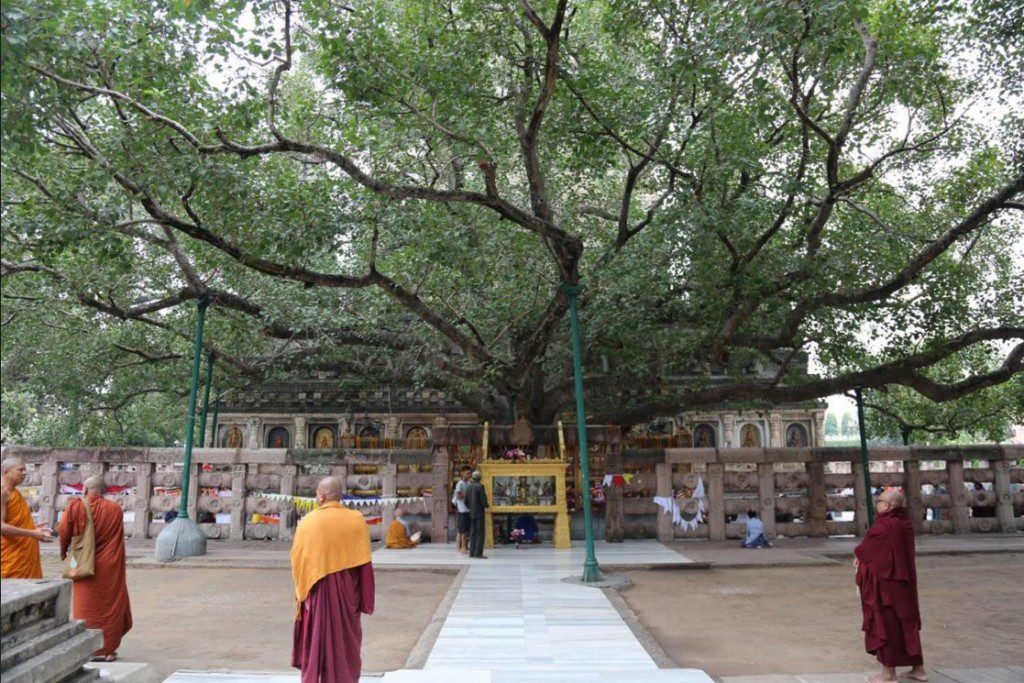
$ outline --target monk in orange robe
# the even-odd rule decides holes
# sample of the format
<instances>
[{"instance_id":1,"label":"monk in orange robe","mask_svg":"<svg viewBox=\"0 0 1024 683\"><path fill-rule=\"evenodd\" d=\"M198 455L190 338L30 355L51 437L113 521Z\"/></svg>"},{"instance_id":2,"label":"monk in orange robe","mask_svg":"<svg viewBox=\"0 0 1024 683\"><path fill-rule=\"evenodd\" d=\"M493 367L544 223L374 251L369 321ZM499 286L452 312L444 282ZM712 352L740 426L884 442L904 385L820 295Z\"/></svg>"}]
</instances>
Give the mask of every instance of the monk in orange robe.
<instances>
[{"instance_id":1,"label":"monk in orange robe","mask_svg":"<svg viewBox=\"0 0 1024 683\"><path fill-rule=\"evenodd\" d=\"M320 481L316 495L318 508L305 516L297 527L291 551L291 564L298 606L293 637L292 666L301 669L301 683L358 683L361 670L361 614L372 614L374 607L374 584L369 533L362 514L340 505L344 485L338 478L328 477Z\"/></svg>"},{"instance_id":2,"label":"monk in orange robe","mask_svg":"<svg viewBox=\"0 0 1024 683\"><path fill-rule=\"evenodd\" d=\"M122 638L132 627L132 618L126 582L126 559L122 508L115 503L104 498L106 487L102 476L97 475L85 480L83 487L83 493L91 508L95 535L95 576L74 580L72 609L74 618L84 620L88 629L102 629L104 636L103 647L95 653L94 660L113 661ZM85 504L80 497L71 501L62 518L59 527L61 558L65 559L73 536L84 534L87 522Z\"/></svg>"},{"instance_id":3,"label":"monk in orange robe","mask_svg":"<svg viewBox=\"0 0 1024 683\"><path fill-rule=\"evenodd\" d=\"M0 577L7 578L38 579L42 577L42 571L39 546L39 542L52 542L51 530L47 525L35 525L29 506L16 487L24 482L27 468L21 459L11 458L3 460L0 464L2 471L2 499L0 499Z\"/></svg>"},{"instance_id":4,"label":"monk in orange robe","mask_svg":"<svg viewBox=\"0 0 1024 683\"><path fill-rule=\"evenodd\" d=\"M419 537L419 532L410 537L409 531L403 518L404 514L404 510L400 507L396 507L395 513L396 519L390 523L386 533L385 544L385 548L402 549L409 549L414 548L418 545Z\"/></svg>"}]
</instances>

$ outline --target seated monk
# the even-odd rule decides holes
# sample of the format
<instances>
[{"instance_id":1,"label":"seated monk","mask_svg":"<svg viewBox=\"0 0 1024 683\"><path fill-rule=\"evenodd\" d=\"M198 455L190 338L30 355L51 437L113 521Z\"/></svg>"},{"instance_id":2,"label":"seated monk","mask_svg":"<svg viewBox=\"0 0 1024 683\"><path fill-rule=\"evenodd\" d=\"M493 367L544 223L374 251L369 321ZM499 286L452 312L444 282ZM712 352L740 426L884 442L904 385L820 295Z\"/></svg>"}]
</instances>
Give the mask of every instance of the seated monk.
<instances>
[{"instance_id":1,"label":"seated monk","mask_svg":"<svg viewBox=\"0 0 1024 683\"><path fill-rule=\"evenodd\" d=\"M400 507L396 507L395 513L396 519L388 526L385 542L385 548L404 549L409 549L417 546L420 539L420 533L416 532L410 536L408 523L404 519L404 509Z\"/></svg>"}]
</instances>

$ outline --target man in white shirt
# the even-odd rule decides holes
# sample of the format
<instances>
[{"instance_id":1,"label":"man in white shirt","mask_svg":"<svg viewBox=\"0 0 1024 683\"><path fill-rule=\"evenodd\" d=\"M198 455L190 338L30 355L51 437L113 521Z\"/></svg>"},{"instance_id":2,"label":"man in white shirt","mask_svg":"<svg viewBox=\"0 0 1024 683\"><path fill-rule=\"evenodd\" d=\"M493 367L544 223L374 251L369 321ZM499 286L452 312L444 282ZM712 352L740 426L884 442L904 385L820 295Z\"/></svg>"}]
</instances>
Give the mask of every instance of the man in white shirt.
<instances>
[{"instance_id":1,"label":"man in white shirt","mask_svg":"<svg viewBox=\"0 0 1024 683\"><path fill-rule=\"evenodd\" d=\"M472 473L472 468L467 465L460 469L460 478L455 487L452 502L457 511L457 532L456 536L457 548L457 554L469 555L469 537L471 521L468 507L465 501L466 493Z\"/></svg>"}]
</instances>

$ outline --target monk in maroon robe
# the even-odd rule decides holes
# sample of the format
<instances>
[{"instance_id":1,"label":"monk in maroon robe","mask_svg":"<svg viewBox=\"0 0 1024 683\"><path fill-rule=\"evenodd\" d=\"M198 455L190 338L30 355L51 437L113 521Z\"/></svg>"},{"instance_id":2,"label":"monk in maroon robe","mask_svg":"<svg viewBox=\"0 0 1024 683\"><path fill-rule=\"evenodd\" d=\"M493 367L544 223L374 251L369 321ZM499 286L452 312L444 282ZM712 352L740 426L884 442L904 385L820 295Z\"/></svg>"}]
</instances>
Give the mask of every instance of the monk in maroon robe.
<instances>
[{"instance_id":1,"label":"monk in maroon robe","mask_svg":"<svg viewBox=\"0 0 1024 683\"><path fill-rule=\"evenodd\" d=\"M91 577L74 580L72 613L74 618L84 620L88 629L102 629L104 637L103 647L95 653L95 660L114 661L122 638L132 627L132 617L126 581L126 558L122 507L104 498L106 487L102 476L96 475L87 479L83 486L83 498L72 499L64 513L59 526L61 557L65 559L73 536L84 534L87 523L87 516L83 499L87 499L91 509L95 534L95 574Z\"/></svg>"},{"instance_id":2,"label":"monk in maroon robe","mask_svg":"<svg viewBox=\"0 0 1024 683\"><path fill-rule=\"evenodd\" d=\"M855 550L856 579L862 603L866 651L875 656L882 666L882 672L869 679L870 683L897 683L896 666L912 666L904 676L917 681L928 681L929 677L923 666L923 657L920 636L921 621L918 602L914 532L902 494L893 490L882 493L876 505L877 518L861 543Z\"/></svg>"},{"instance_id":3,"label":"monk in maroon robe","mask_svg":"<svg viewBox=\"0 0 1024 683\"><path fill-rule=\"evenodd\" d=\"M343 489L341 481L332 476L320 481L317 491L318 508L304 517L297 528L291 551L291 562L298 606L293 636L292 666L301 669L301 683L358 683L361 670L361 614L373 614L375 594L369 535L363 515L340 504Z\"/></svg>"}]
</instances>

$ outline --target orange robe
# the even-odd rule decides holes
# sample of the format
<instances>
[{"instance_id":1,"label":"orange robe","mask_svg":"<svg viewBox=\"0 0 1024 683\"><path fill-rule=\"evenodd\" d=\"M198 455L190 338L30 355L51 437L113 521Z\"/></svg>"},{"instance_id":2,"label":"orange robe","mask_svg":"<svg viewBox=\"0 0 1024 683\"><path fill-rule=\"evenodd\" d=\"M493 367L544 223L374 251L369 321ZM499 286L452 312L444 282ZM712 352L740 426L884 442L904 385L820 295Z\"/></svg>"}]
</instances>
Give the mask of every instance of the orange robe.
<instances>
[{"instance_id":1,"label":"orange robe","mask_svg":"<svg viewBox=\"0 0 1024 683\"><path fill-rule=\"evenodd\" d=\"M301 683L359 683L361 669L361 614L372 614L374 609L374 585L369 534L362 513L341 506L339 502L326 502L305 516L297 527L291 551L291 562L298 610L293 631L292 666L301 669Z\"/></svg>"},{"instance_id":2,"label":"orange robe","mask_svg":"<svg viewBox=\"0 0 1024 683\"><path fill-rule=\"evenodd\" d=\"M126 559L122 509L115 503L98 496L89 495L89 500L92 510L96 541L95 572L93 577L73 581L73 616L86 622L87 628L103 630L104 646L95 655L102 656L114 654L119 646L122 638L132 627L132 618L126 582ZM77 498L71 501L62 518L59 528L62 559L66 555L72 536L83 534L86 523L86 513L81 499Z\"/></svg>"},{"instance_id":3,"label":"orange robe","mask_svg":"<svg viewBox=\"0 0 1024 683\"><path fill-rule=\"evenodd\" d=\"M2 536L0 540L0 577L7 578L38 579L42 577L42 571L39 546L39 541L34 538L23 536L14 537ZM18 489L14 487L8 499L6 518L7 523L23 529L36 530L36 525L29 506Z\"/></svg>"},{"instance_id":4,"label":"orange robe","mask_svg":"<svg viewBox=\"0 0 1024 683\"><path fill-rule=\"evenodd\" d=\"M387 531L385 543L385 548L402 549L408 549L416 547L417 544L412 541L409 537L405 527L399 520L395 520L390 523Z\"/></svg>"}]
</instances>

